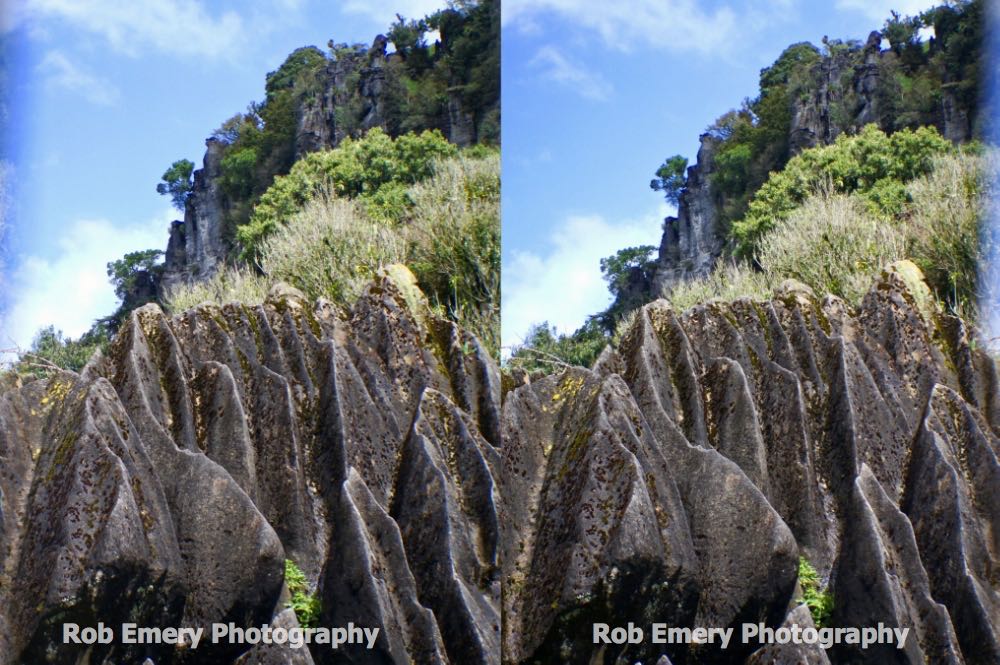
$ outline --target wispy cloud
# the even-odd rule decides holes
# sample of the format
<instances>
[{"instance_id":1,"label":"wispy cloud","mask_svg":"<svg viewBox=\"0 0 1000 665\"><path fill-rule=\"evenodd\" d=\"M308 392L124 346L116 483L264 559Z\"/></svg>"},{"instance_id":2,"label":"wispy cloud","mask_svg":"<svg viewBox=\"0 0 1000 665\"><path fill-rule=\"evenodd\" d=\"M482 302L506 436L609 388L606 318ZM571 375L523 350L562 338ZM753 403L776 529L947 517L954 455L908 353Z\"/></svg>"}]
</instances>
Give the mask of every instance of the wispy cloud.
<instances>
[{"instance_id":1,"label":"wispy cloud","mask_svg":"<svg viewBox=\"0 0 1000 665\"><path fill-rule=\"evenodd\" d=\"M836 0L836 8L841 11L852 11L859 12L869 17L874 22L872 28L880 27L889 16L891 11L895 10L902 15L916 15L936 4L933 0Z\"/></svg>"},{"instance_id":2,"label":"wispy cloud","mask_svg":"<svg viewBox=\"0 0 1000 665\"><path fill-rule=\"evenodd\" d=\"M596 32L609 47L624 51L646 48L704 52L723 51L741 28L737 15L732 9L725 7L712 11L704 9L704 5L694 0L632 0L628 2L593 2L589 0L507 0L504 5L503 20L505 24L537 33L543 14L554 14L572 23Z\"/></svg>"},{"instance_id":3,"label":"wispy cloud","mask_svg":"<svg viewBox=\"0 0 1000 665\"><path fill-rule=\"evenodd\" d=\"M571 333L584 323L587 317L607 307L611 297L600 272L600 259L610 255L622 247L659 243L662 219L669 212L665 204L641 219L612 221L597 215L569 217L555 227L549 239L548 251L512 251L503 266L502 339L505 347L521 343L532 325L547 322L563 333Z\"/></svg>"},{"instance_id":4,"label":"wispy cloud","mask_svg":"<svg viewBox=\"0 0 1000 665\"><path fill-rule=\"evenodd\" d=\"M206 10L203 3L192 0L133 0L126 2L115 0L22 0L15 8L17 22L36 19L53 19L65 22L74 28L101 37L115 51L134 56L151 49L172 55L206 57L230 57L235 51L235 47L246 37L244 21L235 11L228 11L213 15Z\"/></svg>"},{"instance_id":5,"label":"wispy cloud","mask_svg":"<svg viewBox=\"0 0 1000 665\"><path fill-rule=\"evenodd\" d=\"M0 348L8 348L13 343L22 348L30 346L33 336L40 328L50 325L72 337L77 337L89 329L93 321L114 311L117 301L106 274L106 263L122 257L125 253L143 248L164 246L169 221L176 216L172 209L139 226L118 226L107 220L79 220L69 225L57 244L56 251L52 257L24 256L12 269L8 282L8 297L0 324Z\"/></svg>"},{"instance_id":6,"label":"wispy cloud","mask_svg":"<svg viewBox=\"0 0 1000 665\"><path fill-rule=\"evenodd\" d=\"M47 86L64 90L81 96L93 104L104 106L112 106L119 100L120 92L114 84L91 73L59 51L49 51L37 66L38 73L44 77Z\"/></svg>"},{"instance_id":7,"label":"wispy cloud","mask_svg":"<svg viewBox=\"0 0 1000 665\"><path fill-rule=\"evenodd\" d=\"M573 63L562 54L559 50L552 46L545 46L540 49L528 64L540 70L542 78L571 89L578 94L588 99L597 100L606 100L612 92L612 86L599 73L591 71Z\"/></svg>"}]
</instances>

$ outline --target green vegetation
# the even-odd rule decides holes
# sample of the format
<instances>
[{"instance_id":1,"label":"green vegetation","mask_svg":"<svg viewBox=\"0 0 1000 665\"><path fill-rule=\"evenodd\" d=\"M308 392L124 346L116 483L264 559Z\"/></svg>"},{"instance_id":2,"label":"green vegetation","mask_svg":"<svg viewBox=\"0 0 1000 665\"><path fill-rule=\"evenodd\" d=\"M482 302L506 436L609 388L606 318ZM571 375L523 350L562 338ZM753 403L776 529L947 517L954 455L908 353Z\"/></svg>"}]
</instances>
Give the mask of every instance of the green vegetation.
<instances>
[{"instance_id":1,"label":"green vegetation","mask_svg":"<svg viewBox=\"0 0 1000 665\"><path fill-rule=\"evenodd\" d=\"M169 195L174 206L179 210L183 211L193 186L192 179L194 165L190 160L182 159L173 163L163 174L161 183L157 185L156 192L162 195Z\"/></svg>"},{"instance_id":2,"label":"green vegetation","mask_svg":"<svg viewBox=\"0 0 1000 665\"><path fill-rule=\"evenodd\" d=\"M656 247L647 245L622 249L612 256L600 260L602 276L615 300L609 308L588 318L587 322L572 334L560 333L546 322L533 326L523 343L514 347L507 362L509 368L519 368L532 373L550 373L562 367L571 366L590 367L608 344L613 343L622 326L623 321L629 320L629 315L642 305L641 297L643 293L634 289L634 285L645 283L652 278Z\"/></svg>"},{"instance_id":3,"label":"green vegetation","mask_svg":"<svg viewBox=\"0 0 1000 665\"><path fill-rule=\"evenodd\" d=\"M928 284L943 307L969 320L977 320L976 303L990 296L981 290L997 287L978 281L978 271L989 251L987 234L979 234L986 202L993 196L989 162L997 156L951 151L933 158L928 173L907 183L894 179L882 183L886 189L898 192L889 208L873 198L871 188L844 194L822 180L801 203L780 215L772 214L773 224L755 240L755 266L734 262L723 265L706 278L680 285L666 296L678 310L715 298L731 300L742 295L764 300L783 280L791 278L807 285L818 294L834 294L857 306L883 267L890 262L909 258L923 271ZM864 141L863 136L848 140Z\"/></svg>"},{"instance_id":4,"label":"green vegetation","mask_svg":"<svg viewBox=\"0 0 1000 665\"><path fill-rule=\"evenodd\" d=\"M308 202L321 194L358 200L370 217L389 222L402 222L411 211L413 203L406 191L407 187L432 175L432 164L436 159L456 155L457 148L436 131L426 131L418 135L410 133L394 139L377 127L360 139L345 139L336 149L312 153L295 163L287 176L278 176L256 205L248 223L237 228L237 236L244 249L245 259L257 256L262 243Z\"/></svg>"},{"instance_id":5,"label":"green vegetation","mask_svg":"<svg viewBox=\"0 0 1000 665\"><path fill-rule=\"evenodd\" d=\"M841 135L833 144L806 150L791 160L782 171L773 174L755 193L749 203L745 216L732 224L732 234L737 244L736 255L745 258L752 257L758 251L760 238L823 185L832 193L857 193L865 200L870 211L879 216L887 218L900 214L908 202L904 184L931 171L935 158L953 152L952 145L931 127L900 131L888 136L873 125L868 125L856 136Z\"/></svg>"},{"instance_id":6,"label":"green vegetation","mask_svg":"<svg viewBox=\"0 0 1000 665\"><path fill-rule=\"evenodd\" d=\"M34 337L30 350L22 353L12 369L13 373L25 378L45 378L60 370L69 370L79 373L97 350L106 350L109 343L109 334L106 327L96 324L92 329L76 340L68 338L51 326L39 330Z\"/></svg>"},{"instance_id":7,"label":"green vegetation","mask_svg":"<svg viewBox=\"0 0 1000 665\"><path fill-rule=\"evenodd\" d=\"M401 191L407 202L405 219L400 222L373 211L362 198L337 197L336 188L329 181L304 178L302 182L315 187L315 194L295 198L283 183L275 183L285 201L303 200L297 209L289 202L284 222L260 240L255 257L260 273L238 268L220 270L211 281L181 288L168 295L168 307L176 313L204 301L262 303L271 285L283 281L301 290L309 298L325 297L344 307L353 303L380 268L393 263L407 264L434 308L478 335L492 353L498 350L500 245L499 206L499 155L496 149L468 151L432 163L430 177Z\"/></svg>"},{"instance_id":8,"label":"green vegetation","mask_svg":"<svg viewBox=\"0 0 1000 665\"><path fill-rule=\"evenodd\" d=\"M798 580L804 596L798 601L806 604L812 616L814 624L819 628L829 625L834 605L833 595L821 583L817 572L806 558L800 556L798 571Z\"/></svg>"},{"instance_id":9,"label":"green vegetation","mask_svg":"<svg viewBox=\"0 0 1000 665\"><path fill-rule=\"evenodd\" d=\"M306 628L318 626L322 609L320 599L314 594L310 594L308 584L304 574L292 559L285 559L285 582L291 596L287 606L294 611L300 625Z\"/></svg>"},{"instance_id":10,"label":"green vegetation","mask_svg":"<svg viewBox=\"0 0 1000 665\"><path fill-rule=\"evenodd\" d=\"M824 39L822 49L805 42L789 46L770 67L761 70L758 96L718 118L706 131L715 142L712 182L720 219L726 224L743 217L752 196L768 179L770 173L782 170L792 156L789 145L793 106L811 103L831 72L839 73L830 93L831 131L835 134L854 134L862 129L854 124L862 103L852 85L855 72L865 64L865 48L860 42ZM926 126L944 126L944 106L953 106L953 115L964 114L974 122L979 120L980 82L983 57L983 0L964 0L933 8L913 18L893 13L882 31L892 48L878 59L877 88L874 92L878 126L887 133ZM677 174L673 157L656 172L659 179ZM684 184L675 176L666 183L668 198ZM923 43L919 38L920 28L933 28L935 37ZM985 128L972 124L973 135L983 135Z\"/></svg>"},{"instance_id":11,"label":"green vegetation","mask_svg":"<svg viewBox=\"0 0 1000 665\"><path fill-rule=\"evenodd\" d=\"M675 155L666 159L655 173L655 177L650 183L650 187L655 191L662 191L667 201L676 206L679 202L680 196L686 184L686 177L687 159L679 155Z\"/></svg>"},{"instance_id":12,"label":"green vegetation","mask_svg":"<svg viewBox=\"0 0 1000 665\"><path fill-rule=\"evenodd\" d=\"M610 341L596 317L591 317L581 328L569 335L560 333L546 322L533 326L529 331L523 343L514 347L506 364L506 368L518 368L533 374L548 374L569 366L577 366L590 367Z\"/></svg>"},{"instance_id":13,"label":"green vegetation","mask_svg":"<svg viewBox=\"0 0 1000 665\"><path fill-rule=\"evenodd\" d=\"M893 12L882 32L891 47L877 59L873 111L876 124L858 127L863 105L856 88L856 74L864 70L867 51L862 42L823 39L822 49L806 42L790 45L759 77L759 95L721 116L707 130L711 199L726 239L726 254L710 276L680 285L664 295L680 310L712 299L767 298L784 279L795 278L820 294L833 293L857 305L885 264L908 257L920 267L940 303L951 311L975 320L975 303L991 285L977 282L979 261L990 250L978 240L982 203L990 194L984 172L986 158L975 154L976 146L957 150L934 129L945 125L945 107L954 119L968 117L970 134L981 137L986 131L979 113L983 49L983 0L958 0L908 18ZM655 267L629 247L601 262L616 302L572 335L558 334L545 324L535 328L510 360L514 365L549 357L549 366L591 362L603 341L619 336L623 324L650 294L640 292ZM792 119L795 112L827 112L833 143L792 154ZM675 154L660 165L650 186L678 204L687 184L684 158ZM921 42L918 32L933 27L934 38Z\"/></svg>"},{"instance_id":14,"label":"green vegetation","mask_svg":"<svg viewBox=\"0 0 1000 665\"><path fill-rule=\"evenodd\" d=\"M122 259L107 263L107 274L110 282L114 287L115 294L121 301L120 305L114 313L96 322L94 326L106 326L111 333L115 333L132 311L148 303L156 301L156 291L155 284L163 268L159 261L165 252L160 250L148 249L126 254Z\"/></svg>"},{"instance_id":15,"label":"green vegetation","mask_svg":"<svg viewBox=\"0 0 1000 665\"><path fill-rule=\"evenodd\" d=\"M330 55L313 46L296 49L279 68L266 76L264 101L251 103L245 112L232 116L212 134L223 150L220 161L221 181L227 213L223 235L235 255L252 256L258 243L273 230L274 216L286 212L280 196L272 192L272 201L261 201L277 178L292 171L297 156L296 135L299 109L317 107L328 68L335 63L346 79L344 88L337 91L334 125L338 140L366 137L377 152L375 138L364 123L371 101L362 95L361 77L372 56L366 46L329 43ZM381 110L385 133L391 136L449 127L449 101L458 96L469 119L476 141L494 145L499 144L499 8L497 0L461 0L420 20L408 20L399 15L388 33L398 56L385 61ZM379 178L379 163L368 162L368 174L342 174L348 179L361 177L364 190L355 192L377 213L391 217L403 215L406 204L402 190L423 176L400 174L396 184L386 181L373 188L366 177ZM182 208L191 187L189 160L180 160L171 165L157 191L171 195L175 205ZM418 150L433 144L421 135L403 148ZM415 153L398 156L404 161L417 164L422 156ZM427 45L426 32L437 30L441 40ZM364 147L360 148L355 158L365 160ZM424 155L425 164L439 154ZM301 191L300 183L285 184ZM305 200L292 202L293 207L304 205Z\"/></svg>"}]
</instances>

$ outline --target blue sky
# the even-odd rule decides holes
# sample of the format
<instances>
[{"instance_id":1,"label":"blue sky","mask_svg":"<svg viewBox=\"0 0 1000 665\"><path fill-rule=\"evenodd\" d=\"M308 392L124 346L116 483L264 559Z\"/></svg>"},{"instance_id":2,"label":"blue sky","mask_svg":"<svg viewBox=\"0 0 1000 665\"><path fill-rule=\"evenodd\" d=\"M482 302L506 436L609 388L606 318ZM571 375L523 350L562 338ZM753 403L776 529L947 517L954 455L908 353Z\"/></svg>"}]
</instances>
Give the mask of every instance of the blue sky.
<instances>
[{"instance_id":1,"label":"blue sky","mask_svg":"<svg viewBox=\"0 0 1000 665\"><path fill-rule=\"evenodd\" d=\"M0 289L0 349L29 346L35 330L50 323L74 338L87 330L94 319L112 312L118 304L105 274L105 264L129 251L166 247L168 222L180 216L154 189L162 173L175 160L186 157L200 166L206 137L226 119L263 97L264 74L277 68L292 49L311 44L325 49L327 41L368 43L391 24L397 12L409 17L420 17L444 5L444 0L262 0L203 2L192 0L5 0L2 31L17 47L15 113L17 208Z\"/></svg>"},{"instance_id":2,"label":"blue sky","mask_svg":"<svg viewBox=\"0 0 1000 665\"><path fill-rule=\"evenodd\" d=\"M563 332L571 332L611 301L599 271L599 259L625 247L642 244L659 245L662 218L672 211L648 183L665 157L679 153L694 161L701 132L718 116L756 94L760 69L772 63L786 46L804 40L819 45L822 37L866 39L870 31L881 28L891 9L912 15L937 3L926 0L752 0L745 2L678 0L619 0L611 3L580 0L506 0L503 16L503 345L520 343L531 325L546 320Z\"/></svg>"}]
</instances>

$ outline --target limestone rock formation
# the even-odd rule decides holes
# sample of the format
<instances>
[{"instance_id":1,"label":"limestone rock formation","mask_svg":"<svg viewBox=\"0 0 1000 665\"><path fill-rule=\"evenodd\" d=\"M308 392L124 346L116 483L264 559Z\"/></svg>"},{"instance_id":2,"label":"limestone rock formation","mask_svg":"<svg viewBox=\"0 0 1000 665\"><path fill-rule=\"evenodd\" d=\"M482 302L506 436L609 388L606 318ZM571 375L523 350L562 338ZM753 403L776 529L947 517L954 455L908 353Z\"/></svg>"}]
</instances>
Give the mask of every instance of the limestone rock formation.
<instances>
[{"instance_id":1,"label":"limestone rock formation","mask_svg":"<svg viewBox=\"0 0 1000 665\"><path fill-rule=\"evenodd\" d=\"M348 313L326 303L308 304L291 289L275 290L263 306L203 305L171 320L152 304L133 312L106 357L96 356L80 375L64 373L0 394L0 663L156 663L499 663L500 618L497 498L499 398L498 368L474 337L432 314L405 268L380 277ZM246 626L299 624L287 607L282 575L286 558L297 562L322 602L319 626L357 625L380 628L376 648L315 646L310 652L277 645L201 644L196 649L166 645L63 645L62 623L203 627L216 621Z\"/></svg>"},{"instance_id":2,"label":"limestone rock formation","mask_svg":"<svg viewBox=\"0 0 1000 665\"><path fill-rule=\"evenodd\" d=\"M593 370L573 369L510 389L505 395L502 418L501 560L503 569L504 662L655 663L664 655L673 663L1000 663L1000 549L995 536L1000 528L1000 377L998 365L961 321L937 311L914 265L904 261L886 270L855 313L837 298L818 299L805 287L788 282L770 302L712 302L679 314L661 299L642 308L617 351L605 350ZM797 646L713 645L593 645L591 623L723 627L751 622L808 624L795 587L799 556L811 561L835 597L830 626L886 625L912 628L905 649L843 646L828 651Z\"/></svg>"}]
</instances>

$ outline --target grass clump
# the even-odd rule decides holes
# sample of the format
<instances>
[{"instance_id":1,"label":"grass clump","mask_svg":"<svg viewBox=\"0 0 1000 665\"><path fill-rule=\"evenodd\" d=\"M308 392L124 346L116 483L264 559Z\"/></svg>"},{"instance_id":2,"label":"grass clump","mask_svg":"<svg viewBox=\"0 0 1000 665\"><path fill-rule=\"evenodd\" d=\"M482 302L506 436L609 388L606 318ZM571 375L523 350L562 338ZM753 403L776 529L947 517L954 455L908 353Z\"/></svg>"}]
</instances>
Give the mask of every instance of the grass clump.
<instances>
[{"instance_id":1,"label":"grass clump","mask_svg":"<svg viewBox=\"0 0 1000 665\"><path fill-rule=\"evenodd\" d=\"M834 605L833 595L821 584L817 571L806 558L800 556L798 570L798 580L804 596L797 601L806 604L817 628L829 625Z\"/></svg>"},{"instance_id":2,"label":"grass clump","mask_svg":"<svg viewBox=\"0 0 1000 665\"><path fill-rule=\"evenodd\" d=\"M319 622L321 611L321 601L315 594L310 594L305 575L291 559L285 559L285 581L291 596L287 606L294 611L301 627L316 627Z\"/></svg>"}]
</instances>

